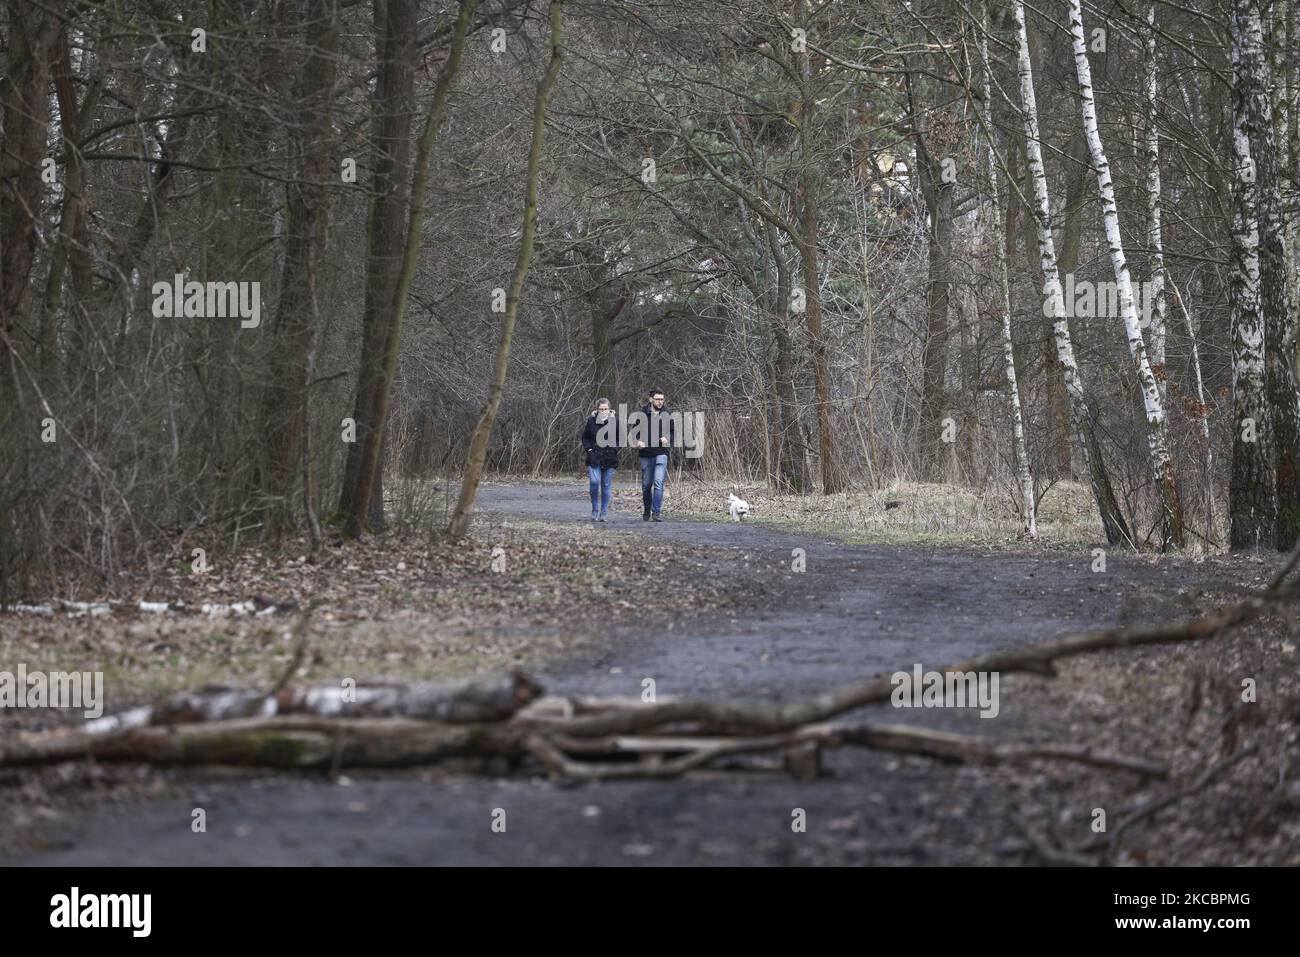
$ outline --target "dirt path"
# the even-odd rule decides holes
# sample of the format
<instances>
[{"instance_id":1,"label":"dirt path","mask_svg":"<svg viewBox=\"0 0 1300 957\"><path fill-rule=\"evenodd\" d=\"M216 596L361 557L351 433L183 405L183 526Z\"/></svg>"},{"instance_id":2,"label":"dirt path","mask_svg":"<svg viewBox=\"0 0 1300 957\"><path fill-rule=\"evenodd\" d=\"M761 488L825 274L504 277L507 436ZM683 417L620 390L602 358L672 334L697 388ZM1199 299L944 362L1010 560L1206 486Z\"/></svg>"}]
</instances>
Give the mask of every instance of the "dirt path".
<instances>
[{"instance_id":1,"label":"dirt path","mask_svg":"<svg viewBox=\"0 0 1300 957\"><path fill-rule=\"evenodd\" d=\"M34 864L500 864L991 863L1016 861L1019 833L1004 782L994 773L872 753L831 754L826 779L804 785L779 776L713 774L671 783L637 782L560 786L541 778L457 777L442 773L356 774L336 785L312 776L176 773L177 797L132 807L105 807L68 829L67 845L18 862ZM1092 574L1089 555L1054 557L843 545L746 524L674 521L643 524L639 515L617 514L593 535L638 535L738 549L754 564L755 599L745 611L675 621L654 612L654 575L647 569L645 607L616 613L602 650L540 674L549 690L639 695L644 677L654 678L659 695L708 695L767 701L784 700L874 673L912 667L937 668L981 652L1043 640L1072 628L1183 614L1177 584L1212 578L1209 571L1110 555L1106 575ZM1016 704L1015 681L1003 680L999 717L984 721L970 711L875 710L875 717L1024 739L1044 730L1039 718ZM480 508L549 520L584 521L588 511L584 489L555 486L493 486L481 491ZM191 832L191 811L206 810L207 833ZM806 573L790 571L792 549L806 550ZM807 813L806 834L790 828L796 807ZM506 833L491 828L497 807L506 810Z\"/></svg>"}]
</instances>

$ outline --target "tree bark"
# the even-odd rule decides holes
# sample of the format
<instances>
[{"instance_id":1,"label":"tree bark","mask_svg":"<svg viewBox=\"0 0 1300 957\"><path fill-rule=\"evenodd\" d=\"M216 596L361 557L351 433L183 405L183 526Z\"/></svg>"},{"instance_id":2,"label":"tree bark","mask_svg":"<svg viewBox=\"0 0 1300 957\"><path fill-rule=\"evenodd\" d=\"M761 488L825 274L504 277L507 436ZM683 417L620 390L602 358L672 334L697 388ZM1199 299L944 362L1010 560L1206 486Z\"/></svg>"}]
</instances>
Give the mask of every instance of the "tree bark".
<instances>
[{"instance_id":1,"label":"tree bark","mask_svg":"<svg viewBox=\"0 0 1300 957\"><path fill-rule=\"evenodd\" d=\"M82 104L78 104L73 84L73 73L67 34L66 30L60 32L52 70L59 111L61 136L65 153L63 189L64 196L60 219L59 240L52 257L45 287L45 300L42 307L41 362L48 371L57 365L59 332L64 296L65 275L70 272L75 305L81 312L81 321L88 319L85 310L91 301L92 283L85 170L80 147L84 118L88 121L98 101L103 85L99 77L90 82Z\"/></svg>"},{"instance_id":2,"label":"tree bark","mask_svg":"<svg viewBox=\"0 0 1300 957\"><path fill-rule=\"evenodd\" d=\"M452 81L459 67L476 0L461 0L455 31L448 57L441 70L432 96L418 150L409 197L410 206L401 259L388 304L379 374L369 401L368 418L376 427L359 436L360 452L351 512L346 519L345 534L355 538L363 533L372 499L382 468L383 433L388 411L410 286L413 280L422 236L425 198L433 149L443 119Z\"/></svg>"},{"instance_id":3,"label":"tree bark","mask_svg":"<svg viewBox=\"0 0 1300 957\"><path fill-rule=\"evenodd\" d=\"M1070 403L1071 422L1079 442L1080 452L1090 477L1091 486L1108 542L1114 544L1125 541L1133 545L1133 537L1127 527L1114 494L1101 454L1074 354L1066 313L1051 224L1045 169L1042 156L1038 119L1023 2L1017 0L1014 6L1017 34L1019 79L1026 138L1026 158L1034 194L1032 212L1037 231L1046 313L1052 324L1057 353Z\"/></svg>"},{"instance_id":4,"label":"tree bark","mask_svg":"<svg viewBox=\"0 0 1300 957\"><path fill-rule=\"evenodd\" d=\"M800 256L806 296L805 324L808 330L817 410L820 468L823 494L834 494L844 490L845 482L836 457L831 411L831 394L829 364L822 322L818 237L819 225L818 198L820 179L811 136L816 103L812 59L808 52L799 55L800 101L797 119L800 154L800 178L799 185L801 230L795 241ZM804 0L795 0L796 22L806 23Z\"/></svg>"},{"instance_id":5,"label":"tree bark","mask_svg":"<svg viewBox=\"0 0 1300 957\"><path fill-rule=\"evenodd\" d=\"M369 475L366 497L358 495L364 452L377 458L382 448L385 423L373 420L380 392L386 388L383 379L388 329L405 236L403 226L408 213L411 126L414 107L414 81L417 4L414 0L376 0L374 11L377 55L380 66L375 103L375 162L371 185L373 197L369 211L365 301L363 309L362 336L354 412L356 441L348 445L339 509L350 527L359 515L375 531L383 527L383 505L374 474Z\"/></svg>"},{"instance_id":6,"label":"tree bark","mask_svg":"<svg viewBox=\"0 0 1300 957\"><path fill-rule=\"evenodd\" d=\"M1161 189L1159 131L1156 118L1158 97L1158 74L1154 2L1147 8L1147 30L1145 42L1146 60L1144 67L1144 101L1147 220L1147 242L1150 260L1150 304L1143 303L1150 311L1150 365L1159 390L1162 406L1167 409L1166 328L1167 300L1165 291L1167 272L1164 258L1161 213Z\"/></svg>"},{"instance_id":7,"label":"tree bark","mask_svg":"<svg viewBox=\"0 0 1300 957\"><path fill-rule=\"evenodd\" d=\"M453 541L461 540L468 532L476 495L486 460L487 445L503 394L513 333L522 292L532 259L538 211L538 183L545 128L546 104L562 65L562 0L551 0L549 15L551 56L544 75L537 89L534 105L532 139L528 161L522 233L519 252L507 294L501 341L496 354L492 377L489 383L488 400L473 432L456 508L449 523L446 536Z\"/></svg>"},{"instance_id":8,"label":"tree bark","mask_svg":"<svg viewBox=\"0 0 1300 957\"><path fill-rule=\"evenodd\" d=\"M1070 0L1070 23L1084 128L1097 181L1111 263L1118 287L1119 306L1143 399L1147 424L1148 454L1153 477L1160 491L1162 552L1171 543L1180 548L1183 544L1183 517L1173 466L1168 450L1166 422L1161 393L1150 365L1136 312L1131 279L1123 246L1110 168L1099 133L1091 76L1082 21L1081 0Z\"/></svg>"},{"instance_id":9,"label":"tree bark","mask_svg":"<svg viewBox=\"0 0 1300 957\"><path fill-rule=\"evenodd\" d=\"M925 449L923 477L941 481L944 462L950 453L941 436L947 396L945 387L950 329L951 267L953 232L953 196L954 184L943 182L933 160L921 146L918 135L918 173L929 211L926 311L926 336L922 352L921 445Z\"/></svg>"},{"instance_id":10,"label":"tree bark","mask_svg":"<svg viewBox=\"0 0 1300 957\"><path fill-rule=\"evenodd\" d=\"M309 442L309 377L316 336L314 279L327 244L330 195L332 129L339 35L337 0L327 0L311 6L302 26L306 52L295 96L303 123L289 138L300 160L297 180L286 185L286 240L276 326L270 332L275 338L268 381L262 397L262 433L267 439L261 492L271 499L265 519L268 530L276 534L291 526L292 494L303 463L304 445ZM309 529L314 525L315 515L305 516Z\"/></svg>"},{"instance_id":11,"label":"tree bark","mask_svg":"<svg viewBox=\"0 0 1300 957\"><path fill-rule=\"evenodd\" d=\"M1002 207L998 186L996 147L993 139L992 88L988 43L989 23L987 0L981 6L981 31L979 45L981 72L980 97L986 141L987 174L991 209L990 216L998 297L996 301L1003 352L1004 371L1010 408L1016 477L1020 490L1025 535L1036 539L1036 523L1034 488L1025 439L1012 336L1010 286Z\"/></svg>"},{"instance_id":12,"label":"tree bark","mask_svg":"<svg viewBox=\"0 0 1300 957\"><path fill-rule=\"evenodd\" d=\"M1063 165L1066 182L1059 259L1059 272L1064 277L1076 272L1079 260L1084 213L1087 206L1087 147L1080 124L1071 135ZM1074 477L1074 470L1069 440L1070 416L1064 378L1054 351L1054 336L1048 336L1048 378L1049 460L1057 478Z\"/></svg>"},{"instance_id":13,"label":"tree bark","mask_svg":"<svg viewBox=\"0 0 1300 957\"><path fill-rule=\"evenodd\" d=\"M1295 480L1296 400L1280 248L1280 210L1260 12L1257 0L1235 0L1230 21L1235 95L1233 145L1237 164L1234 215L1232 296L1235 429L1231 491L1232 546L1236 548L1255 547L1267 537L1267 526L1271 520L1273 540L1279 545L1288 536L1294 544ZM1267 480L1270 463L1273 481Z\"/></svg>"},{"instance_id":14,"label":"tree bark","mask_svg":"<svg viewBox=\"0 0 1300 957\"><path fill-rule=\"evenodd\" d=\"M0 103L3 107L4 137L0 157L0 366L7 376L9 363L4 361L6 345L15 342L12 334L17 327L30 336L28 325L32 307L31 273L37 247L44 189L41 166L47 143L51 72L62 24L62 3L33 2L29 0L8 0L7 69L0 81Z\"/></svg>"}]
</instances>

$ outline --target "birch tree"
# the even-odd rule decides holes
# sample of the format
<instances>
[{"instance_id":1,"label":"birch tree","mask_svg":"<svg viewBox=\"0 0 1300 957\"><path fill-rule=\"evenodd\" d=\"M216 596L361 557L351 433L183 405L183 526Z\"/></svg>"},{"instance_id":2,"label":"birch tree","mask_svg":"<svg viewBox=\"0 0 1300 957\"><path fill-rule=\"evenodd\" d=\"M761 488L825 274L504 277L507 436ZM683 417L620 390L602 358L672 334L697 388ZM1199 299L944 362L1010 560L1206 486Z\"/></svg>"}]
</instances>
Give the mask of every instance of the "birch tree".
<instances>
[{"instance_id":1,"label":"birch tree","mask_svg":"<svg viewBox=\"0 0 1300 957\"><path fill-rule=\"evenodd\" d=\"M990 219L994 251L1004 370L1010 407L1017 482L1020 488L1025 534L1036 539L1036 520L1033 481L1026 447L1020 396L1014 360L1014 350L1011 325L1011 304L1007 252L1005 242L1003 213L997 178L997 157L993 138L991 69L988 48L989 18L985 1L981 6L982 26L979 47L981 67L981 105L987 150L987 171L990 202Z\"/></svg>"},{"instance_id":2,"label":"birch tree","mask_svg":"<svg viewBox=\"0 0 1300 957\"><path fill-rule=\"evenodd\" d=\"M1249 158L1238 174L1252 181L1256 206L1254 220L1246 218L1245 230L1255 227L1257 235L1258 277L1257 313L1263 322L1264 378L1272 446L1276 495L1275 543L1278 550L1291 550L1300 534L1300 478L1297 474L1297 445L1300 441L1300 405L1297 398L1294 358L1294 330L1287 298L1283 219L1279 168L1271 119L1269 64L1265 56L1261 13L1258 0L1235 0L1231 22L1239 128L1244 131Z\"/></svg>"},{"instance_id":3,"label":"birch tree","mask_svg":"<svg viewBox=\"0 0 1300 957\"><path fill-rule=\"evenodd\" d=\"M1265 387L1265 328L1259 300L1259 262L1256 177L1247 129L1248 115L1242 71L1245 36L1243 17L1245 4L1236 3L1231 13L1230 26L1234 101L1232 139L1234 162L1232 248L1230 296L1232 348L1233 414L1232 462L1229 492L1230 546L1235 549L1256 548L1272 537L1276 518L1276 493L1272 473L1272 453Z\"/></svg>"},{"instance_id":4,"label":"birch tree","mask_svg":"<svg viewBox=\"0 0 1300 957\"><path fill-rule=\"evenodd\" d=\"M1014 10L1017 33L1018 73L1026 142L1026 159L1033 190L1032 212L1038 240L1040 264L1044 280L1045 311L1052 324L1053 335L1069 402L1071 423L1078 439L1081 455L1089 474L1091 487L1109 544L1134 541L1121 513L1101 455L1078 367L1075 359L1051 226L1048 190L1041 146L1039 124L1023 2L1016 0Z\"/></svg>"},{"instance_id":5,"label":"birch tree","mask_svg":"<svg viewBox=\"0 0 1300 957\"><path fill-rule=\"evenodd\" d=\"M1148 5L1143 88L1144 100L1147 219L1147 242L1150 260L1150 361L1160 394L1162 405L1166 403L1166 330L1167 298L1165 290L1167 273L1164 256L1161 216L1161 188L1159 130L1157 125L1158 75L1155 18L1155 4Z\"/></svg>"},{"instance_id":6,"label":"birch tree","mask_svg":"<svg viewBox=\"0 0 1300 957\"><path fill-rule=\"evenodd\" d=\"M1172 542L1180 548L1183 543L1182 511L1167 442L1166 422L1161 393L1149 363L1135 306L1131 279L1123 246L1111 172L1099 133L1091 75L1083 26L1080 0L1069 0L1069 20L1084 129L1097 182L1109 254L1118 290L1118 303L1143 399L1147 425L1147 440L1150 468L1160 493L1162 551Z\"/></svg>"}]
</instances>

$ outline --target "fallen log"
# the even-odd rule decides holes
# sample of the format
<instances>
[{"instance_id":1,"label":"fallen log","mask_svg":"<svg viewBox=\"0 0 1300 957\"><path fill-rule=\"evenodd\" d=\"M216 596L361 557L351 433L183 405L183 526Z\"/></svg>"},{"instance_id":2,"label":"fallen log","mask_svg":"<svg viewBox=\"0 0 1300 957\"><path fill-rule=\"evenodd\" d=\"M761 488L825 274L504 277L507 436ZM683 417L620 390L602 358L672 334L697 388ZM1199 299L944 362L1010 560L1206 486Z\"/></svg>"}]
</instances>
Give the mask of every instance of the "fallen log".
<instances>
[{"instance_id":1,"label":"fallen log","mask_svg":"<svg viewBox=\"0 0 1300 957\"><path fill-rule=\"evenodd\" d=\"M542 695L542 687L526 674L516 671L500 676L451 682L371 683L280 687L272 692L212 686L193 692L175 694L158 703L89 721L80 729L89 733L109 734L143 726L225 721L233 719L295 714L308 714L340 718L373 717L401 717L458 723L496 721L510 717Z\"/></svg>"},{"instance_id":2,"label":"fallen log","mask_svg":"<svg viewBox=\"0 0 1300 957\"><path fill-rule=\"evenodd\" d=\"M547 733L520 721L445 722L401 717L345 718L298 714L132 727L110 733L74 729L20 734L0 747L0 766L33 766L86 758L102 761L134 761L165 765L213 764L288 769L388 768L435 764L447 758L521 758L530 755L551 772L575 779L674 778L726 758L763 753L782 754L807 777L821 749L847 745L915 754L952 761L998 762L1031 759L1064 760L1164 777L1168 770L1157 762L1065 744L991 743L977 737L911 727L887 725L815 725L780 734L746 737L645 736L598 739L567 737L561 724ZM637 759L631 762L594 761L590 758L621 756Z\"/></svg>"},{"instance_id":3,"label":"fallen log","mask_svg":"<svg viewBox=\"0 0 1300 957\"><path fill-rule=\"evenodd\" d=\"M541 696L543 688L523 672L515 671L508 675L454 682L426 682L369 684L346 688L341 685L321 685L305 688L286 687L277 694L277 703L280 713L307 713L345 718L390 716L459 723L491 722L508 718Z\"/></svg>"},{"instance_id":4,"label":"fallen log","mask_svg":"<svg viewBox=\"0 0 1300 957\"><path fill-rule=\"evenodd\" d=\"M131 728L110 734L78 732L21 733L0 745L0 766L35 766L86 758L104 762L142 762L161 765L225 765L281 769L324 769L336 766L381 768L426 765L455 757L521 756L524 730L504 722L457 724L403 718L341 719L304 715L265 717Z\"/></svg>"}]
</instances>

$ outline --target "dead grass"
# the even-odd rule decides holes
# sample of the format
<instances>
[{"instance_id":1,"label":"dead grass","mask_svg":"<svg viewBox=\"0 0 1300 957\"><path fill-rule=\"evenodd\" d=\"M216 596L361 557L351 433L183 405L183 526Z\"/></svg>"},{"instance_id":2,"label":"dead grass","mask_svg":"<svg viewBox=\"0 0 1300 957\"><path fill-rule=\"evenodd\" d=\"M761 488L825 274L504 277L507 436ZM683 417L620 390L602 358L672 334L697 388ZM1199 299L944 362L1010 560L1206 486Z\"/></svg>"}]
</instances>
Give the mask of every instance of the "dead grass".
<instances>
[{"instance_id":1,"label":"dead grass","mask_svg":"<svg viewBox=\"0 0 1300 957\"><path fill-rule=\"evenodd\" d=\"M763 486L708 483L691 478L671 476L666 491L666 511L699 520L728 521L727 494L733 491L751 505L747 520L778 528L831 536L851 544L883 544L923 546L1076 550L1103 540L1087 486L1074 483L1057 484L1040 503L1037 543L1024 539L1019 520L1008 498L954 485L902 483L881 491L859 491L829 495L777 495ZM639 491L625 489L615 493L619 501L631 507L639 506Z\"/></svg>"},{"instance_id":2,"label":"dead grass","mask_svg":"<svg viewBox=\"0 0 1300 957\"><path fill-rule=\"evenodd\" d=\"M210 617L199 610L204 603L242 603L255 595L304 608L314 601L308 651L300 673L305 680L356 678L445 679L515 667L536 667L572 656L603 636L644 598L641 586L647 567L673 582L659 600L665 613L680 614L729 605L747 586L742 563L708 549L593 534L588 527L484 515L470 540L454 546L389 536L324 548L313 563L303 542L279 551L256 549L208 556L209 572L197 576L179 564L156 579L125 578L115 594L62 595L58 597L115 602L112 613L94 616L0 613L0 660L9 671L22 661L30 671L103 671L107 711L119 710L167 690L196 688L208 682L255 686L272 684L292 659L297 611L267 616ZM48 710L4 709L0 727L37 727L81 716ZM161 614L139 612L138 601L185 603L186 610ZM706 564L720 574L697 574Z\"/></svg>"}]
</instances>

